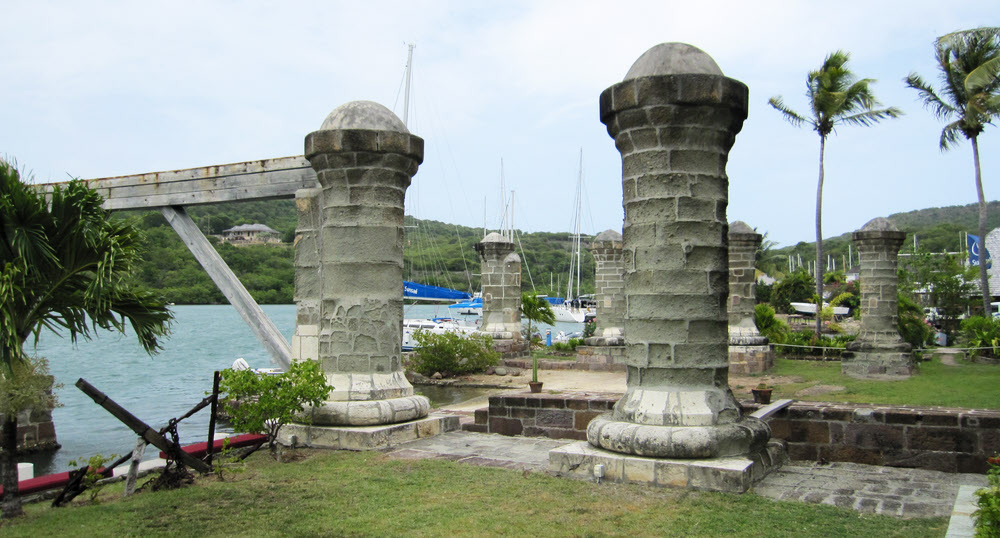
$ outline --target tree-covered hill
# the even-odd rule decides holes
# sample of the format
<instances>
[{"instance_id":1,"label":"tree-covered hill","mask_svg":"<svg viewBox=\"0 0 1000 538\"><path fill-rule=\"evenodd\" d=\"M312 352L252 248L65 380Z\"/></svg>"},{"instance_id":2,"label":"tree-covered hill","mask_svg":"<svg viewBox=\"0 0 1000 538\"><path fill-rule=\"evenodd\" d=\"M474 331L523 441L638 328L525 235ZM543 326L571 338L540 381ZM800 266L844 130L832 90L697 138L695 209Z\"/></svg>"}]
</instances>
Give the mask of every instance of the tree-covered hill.
<instances>
[{"instance_id":1,"label":"tree-covered hill","mask_svg":"<svg viewBox=\"0 0 1000 538\"><path fill-rule=\"evenodd\" d=\"M255 299L262 304L293 303L294 257L292 246L297 219L294 202L289 200L273 200L191 207L188 212ZM482 229L416 219L407 215L405 219L404 262L404 279L467 291L479 291L480 259L472 247L484 237ZM140 284L163 295L167 301L182 304L213 304L226 302L224 297L158 211L122 212L122 217L138 219L147 233L147 250L138 275ZM517 253L522 257L522 289L553 295L564 295L573 241L569 233L538 233L524 234L517 232ZM265 224L281 232L285 244L238 247L222 242L214 236L233 226L252 223ZM584 293L593 293L594 264L585 239L582 255L581 285ZM555 284L561 284L562 293L557 293Z\"/></svg>"},{"instance_id":2,"label":"tree-covered hill","mask_svg":"<svg viewBox=\"0 0 1000 538\"><path fill-rule=\"evenodd\" d=\"M913 251L915 234L918 250L926 252L961 252L964 232L975 234L978 224L978 208L976 203L963 206L954 206L924 209L892 214L887 217L890 221L907 234L901 252ZM815 242L800 242L793 246L778 249L768 248L765 241L763 256L758 267L773 276L780 276L787 272L789 255L797 261L800 256L804 264L815 260ZM842 269L847 257L852 234L847 233L836 237L824 239L824 250L836 263L838 269ZM988 218L987 229L991 230L1000 226L1000 202L994 201L988 203ZM852 248L856 263L857 250Z\"/></svg>"},{"instance_id":3,"label":"tree-covered hill","mask_svg":"<svg viewBox=\"0 0 1000 538\"><path fill-rule=\"evenodd\" d=\"M294 202L290 200L274 200L191 207L188 212L259 303L292 303L294 271L292 246L297 219ZM483 238L483 230L406 216L405 220L404 279L467 291L479 291L480 259L472 247ZM208 304L225 302L224 298L158 211L123 213L126 217L140 220L148 235L146 259L139 271L140 284L162 294L168 301L183 304ZM517 252L522 258L522 290L565 297L574 237L568 233L523 233L517 232ZM962 231L975 231L977 215L975 203L965 206L933 208L889 215L889 219L908 234L904 249L912 249L914 232L921 250L933 252L959 251ZM212 236L236 224L263 223L281 232L286 244L237 247L221 242ZM759 267L775 277L787 272L789 256L807 262L815 258L814 244L805 242L779 249L768 248L766 240ZM841 269L848 254L850 233L824 240L825 250ZM594 261L587 247L592 237L583 240L581 280L582 293L593 293ZM1000 202L991 202L989 229L1000 227Z\"/></svg>"}]
</instances>

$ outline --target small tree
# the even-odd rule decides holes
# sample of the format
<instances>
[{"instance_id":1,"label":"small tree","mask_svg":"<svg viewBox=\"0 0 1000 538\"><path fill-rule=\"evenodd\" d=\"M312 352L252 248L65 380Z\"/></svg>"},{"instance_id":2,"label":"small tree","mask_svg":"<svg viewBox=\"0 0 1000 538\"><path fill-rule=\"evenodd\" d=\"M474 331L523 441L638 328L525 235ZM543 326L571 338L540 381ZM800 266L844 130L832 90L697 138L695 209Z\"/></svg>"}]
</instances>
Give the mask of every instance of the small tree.
<instances>
[{"instance_id":1,"label":"small tree","mask_svg":"<svg viewBox=\"0 0 1000 538\"><path fill-rule=\"evenodd\" d=\"M264 433L268 438L269 450L274 459L281 461L281 455L276 441L281 428L296 418L297 414L303 412L306 406L316 406L321 404L332 389L317 361L306 360L293 363L287 372L279 374L259 374L252 370L239 370L227 369L222 372L220 384L220 394L225 394L226 401L225 410L235 431L250 433Z\"/></svg>"},{"instance_id":2,"label":"small tree","mask_svg":"<svg viewBox=\"0 0 1000 538\"><path fill-rule=\"evenodd\" d=\"M551 325L555 323L555 314L547 300L528 293L522 293L521 300L521 306L522 316L528 320L528 337L530 342L532 331L532 322L545 323ZM532 355L532 382L538 382L537 371L537 358Z\"/></svg>"},{"instance_id":3,"label":"small tree","mask_svg":"<svg viewBox=\"0 0 1000 538\"><path fill-rule=\"evenodd\" d=\"M827 56L819 69L809 73L807 77L807 96L811 110L809 115L801 115L785 105L780 95L769 99L770 106L782 113L786 120L795 126L808 125L820 136L819 159L819 168L815 216L817 277L815 281L816 295L821 296L817 308L821 308L823 292L823 270L822 201L825 176L824 167L824 157L826 140L839 124L870 126L884 119L898 117L903 113L896 107L880 109L881 104L876 100L869 86L876 81L872 79L857 79L847 66L849 54L843 51L835 51ZM821 332L821 316L816 315L816 334Z\"/></svg>"},{"instance_id":4,"label":"small tree","mask_svg":"<svg viewBox=\"0 0 1000 538\"><path fill-rule=\"evenodd\" d=\"M31 367L22 369L30 360L24 348L25 342L44 328L54 331L65 330L74 341L80 336L87 338L98 328L125 333L130 326L144 349L152 354L160 348L160 339L168 334L172 315L160 298L131 285L144 236L134 223L115 219L102 207L104 201L98 193L79 180L55 187L48 195L21 181L19 170L0 159L0 377L16 384L32 385ZM22 515L16 468L17 409L10 405L3 415L2 449L0 453L3 487L2 515L6 518Z\"/></svg>"}]
</instances>

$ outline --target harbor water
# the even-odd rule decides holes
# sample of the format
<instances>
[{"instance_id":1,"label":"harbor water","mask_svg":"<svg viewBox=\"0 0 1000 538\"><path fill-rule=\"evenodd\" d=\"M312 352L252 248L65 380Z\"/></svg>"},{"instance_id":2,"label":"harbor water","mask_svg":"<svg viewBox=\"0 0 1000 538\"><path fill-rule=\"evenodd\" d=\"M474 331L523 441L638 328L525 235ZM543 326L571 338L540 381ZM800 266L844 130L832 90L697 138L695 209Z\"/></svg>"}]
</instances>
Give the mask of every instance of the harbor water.
<instances>
[{"instance_id":1,"label":"harbor water","mask_svg":"<svg viewBox=\"0 0 1000 538\"><path fill-rule=\"evenodd\" d=\"M154 429L161 429L173 418L183 415L210 393L214 371L230 367L237 358L243 358L254 368L275 366L264 349L230 304L209 306L173 306L174 319L171 336L163 340L163 351L151 357L144 352L131 332L125 336L102 331L92 340L79 340L74 345L67 336L43 332L36 347L29 339L28 351L49 360L50 371L59 386L54 390L61 405L53 411L57 440L63 446L59 450L18 458L34 463L36 476L69 470L69 461L101 454L105 456L128 454L134 447L137 435L74 386L78 379L84 379ZM178 424L179 441L185 444L206 441L209 415L207 408ZM289 341L294 331L295 305L263 305L262 309ZM408 319L451 315L447 306L407 305L405 314ZM429 393L433 406L456 402L457 395ZM552 332L582 330L581 325L559 323ZM147 458L157 457L158 450L150 446L146 453ZM226 424L219 424L218 432L231 431Z\"/></svg>"}]
</instances>

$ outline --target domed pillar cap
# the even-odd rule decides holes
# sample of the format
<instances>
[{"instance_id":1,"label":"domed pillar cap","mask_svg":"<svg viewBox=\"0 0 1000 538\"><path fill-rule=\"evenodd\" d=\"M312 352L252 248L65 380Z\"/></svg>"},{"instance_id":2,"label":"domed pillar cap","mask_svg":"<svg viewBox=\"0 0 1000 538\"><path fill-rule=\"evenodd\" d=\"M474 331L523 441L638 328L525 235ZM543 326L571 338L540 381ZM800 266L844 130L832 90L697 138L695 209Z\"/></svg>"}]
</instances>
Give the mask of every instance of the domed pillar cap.
<instances>
[{"instance_id":1,"label":"domed pillar cap","mask_svg":"<svg viewBox=\"0 0 1000 538\"><path fill-rule=\"evenodd\" d=\"M702 74L723 76L723 72L711 56L700 49L686 43L671 42L659 44L649 49L635 61L622 81L648 76L691 74Z\"/></svg>"},{"instance_id":2,"label":"domed pillar cap","mask_svg":"<svg viewBox=\"0 0 1000 538\"><path fill-rule=\"evenodd\" d=\"M384 106L376 102L361 100L346 103L338 107L328 114L319 130L341 130L358 129L392 131L404 133L410 133L405 125L394 113Z\"/></svg>"}]
</instances>

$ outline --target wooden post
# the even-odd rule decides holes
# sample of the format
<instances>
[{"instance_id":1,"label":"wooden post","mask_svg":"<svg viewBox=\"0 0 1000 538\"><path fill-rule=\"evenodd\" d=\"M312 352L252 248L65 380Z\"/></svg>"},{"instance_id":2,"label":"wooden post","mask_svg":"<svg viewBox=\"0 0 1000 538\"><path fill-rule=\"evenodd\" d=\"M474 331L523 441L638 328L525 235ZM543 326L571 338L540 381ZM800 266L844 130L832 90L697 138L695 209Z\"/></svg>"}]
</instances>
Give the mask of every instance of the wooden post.
<instances>
[{"instance_id":1,"label":"wooden post","mask_svg":"<svg viewBox=\"0 0 1000 538\"><path fill-rule=\"evenodd\" d=\"M97 389L81 378L77 381L76 386L95 401L146 441L176 458L182 463L201 473L209 473L212 469L202 461L195 458L183 451L181 447L170 441Z\"/></svg>"},{"instance_id":2,"label":"wooden post","mask_svg":"<svg viewBox=\"0 0 1000 538\"><path fill-rule=\"evenodd\" d=\"M218 402L219 388L221 375L220 371L215 371L213 378L212 400L210 410L207 445L207 450L205 461L211 468L214 449L214 440Z\"/></svg>"},{"instance_id":3,"label":"wooden post","mask_svg":"<svg viewBox=\"0 0 1000 538\"><path fill-rule=\"evenodd\" d=\"M162 213L215 283L268 351L275 362L286 371L291 365L291 349L284 337L274 324L264 313L246 289L182 207L178 206L162 207Z\"/></svg>"},{"instance_id":4,"label":"wooden post","mask_svg":"<svg viewBox=\"0 0 1000 538\"><path fill-rule=\"evenodd\" d=\"M147 443L141 436L137 441L131 456L131 463L127 474L123 496L129 496L134 493L138 472L139 466L142 460Z\"/></svg>"}]
</instances>

